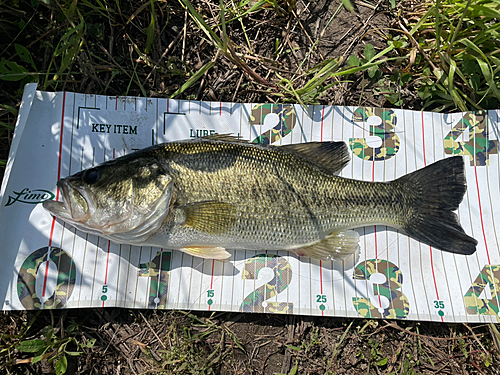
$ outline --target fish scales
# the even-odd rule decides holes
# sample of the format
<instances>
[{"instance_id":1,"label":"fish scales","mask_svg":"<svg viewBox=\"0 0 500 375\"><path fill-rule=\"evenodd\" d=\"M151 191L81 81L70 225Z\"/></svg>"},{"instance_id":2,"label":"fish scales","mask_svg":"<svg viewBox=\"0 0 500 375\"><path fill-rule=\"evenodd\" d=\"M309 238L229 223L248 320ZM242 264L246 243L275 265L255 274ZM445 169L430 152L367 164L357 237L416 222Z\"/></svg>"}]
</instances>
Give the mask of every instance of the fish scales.
<instances>
[{"instance_id":1,"label":"fish scales","mask_svg":"<svg viewBox=\"0 0 500 375\"><path fill-rule=\"evenodd\" d=\"M370 182L343 178L336 175L349 161L349 150L344 142L314 142L275 147L248 143L226 135L215 135L197 140L167 143L150 147L64 178L57 182L63 197L63 202L46 201L42 204L49 212L79 229L121 243L177 249L192 255L206 258L227 259L230 255L225 249L290 250L300 255L323 259L345 258L359 250L359 234L351 229L379 223L400 229L411 237L441 250L467 255L475 253L477 241L464 232L454 211L458 209L466 190L463 158L450 157L389 182Z\"/></svg>"},{"instance_id":2,"label":"fish scales","mask_svg":"<svg viewBox=\"0 0 500 375\"><path fill-rule=\"evenodd\" d=\"M237 219L235 225L226 233L214 237L182 226L169 226L160 234L170 246L185 246L200 236L206 236L199 242L249 248L265 245L270 249L281 249L322 240L333 232L375 223L400 224L399 213L406 212L404 204L394 205L395 196L402 195L397 186L390 183L368 183L325 174L299 157L277 147L264 149L250 145L219 143L202 143L171 143L156 151L159 160L169 160L164 166L174 176L176 189L182 192L182 200L179 205L207 201L217 201L229 203L237 207Z\"/></svg>"}]
</instances>

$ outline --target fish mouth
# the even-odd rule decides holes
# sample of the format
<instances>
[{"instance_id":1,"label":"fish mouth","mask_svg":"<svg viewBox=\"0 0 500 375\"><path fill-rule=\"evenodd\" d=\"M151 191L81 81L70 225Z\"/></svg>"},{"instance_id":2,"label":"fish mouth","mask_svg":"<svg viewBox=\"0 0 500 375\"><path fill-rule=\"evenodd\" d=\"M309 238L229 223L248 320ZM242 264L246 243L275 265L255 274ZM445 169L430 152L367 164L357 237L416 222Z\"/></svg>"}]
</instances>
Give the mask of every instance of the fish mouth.
<instances>
[{"instance_id":1,"label":"fish mouth","mask_svg":"<svg viewBox=\"0 0 500 375\"><path fill-rule=\"evenodd\" d=\"M43 207L52 215L71 222L85 222L90 217L89 202L84 193L72 185L66 179L62 179L57 182L57 186L62 194L62 201L47 200L43 202Z\"/></svg>"}]
</instances>

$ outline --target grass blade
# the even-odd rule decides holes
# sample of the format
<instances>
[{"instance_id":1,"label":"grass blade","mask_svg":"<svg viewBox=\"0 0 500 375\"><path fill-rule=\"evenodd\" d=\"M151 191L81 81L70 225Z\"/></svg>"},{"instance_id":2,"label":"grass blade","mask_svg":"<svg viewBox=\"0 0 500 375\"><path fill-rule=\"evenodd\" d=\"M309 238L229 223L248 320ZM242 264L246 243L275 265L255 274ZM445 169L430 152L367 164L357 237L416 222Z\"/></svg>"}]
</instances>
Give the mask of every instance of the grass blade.
<instances>
[{"instance_id":1,"label":"grass blade","mask_svg":"<svg viewBox=\"0 0 500 375\"><path fill-rule=\"evenodd\" d=\"M192 76L177 90L170 96L170 98L174 98L178 95L182 93L189 88L203 76L210 69L215 65L215 61L211 61L203 66Z\"/></svg>"},{"instance_id":2,"label":"grass blade","mask_svg":"<svg viewBox=\"0 0 500 375\"><path fill-rule=\"evenodd\" d=\"M204 20L202 16L195 10L191 3L187 0L179 0L188 10L191 17L198 26L207 36L212 42L214 44L218 46L222 49L223 48L223 44L221 40L211 28L207 24Z\"/></svg>"}]
</instances>

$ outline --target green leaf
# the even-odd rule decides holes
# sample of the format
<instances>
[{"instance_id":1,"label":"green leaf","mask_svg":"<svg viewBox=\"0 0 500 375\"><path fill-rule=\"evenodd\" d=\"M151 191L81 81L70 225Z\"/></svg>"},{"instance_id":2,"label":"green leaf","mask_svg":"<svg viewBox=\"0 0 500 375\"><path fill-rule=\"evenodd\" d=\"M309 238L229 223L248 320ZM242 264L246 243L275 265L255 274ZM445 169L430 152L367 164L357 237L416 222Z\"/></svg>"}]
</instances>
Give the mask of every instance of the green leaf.
<instances>
[{"instance_id":1,"label":"green leaf","mask_svg":"<svg viewBox=\"0 0 500 375\"><path fill-rule=\"evenodd\" d=\"M43 355L45 354L41 354L37 356L36 356L31 359L31 364L34 364L42 360L43 359Z\"/></svg>"},{"instance_id":2,"label":"green leaf","mask_svg":"<svg viewBox=\"0 0 500 375\"><path fill-rule=\"evenodd\" d=\"M76 351L78 352L70 351L65 351L65 354L72 356L78 356L84 352L80 352Z\"/></svg>"},{"instance_id":3,"label":"green leaf","mask_svg":"<svg viewBox=\"0 0 500 375\"><path fill-rule=\"evenodd\" d=\"M15 128L15 126L8 124L2 121L0 121L0 127L9 128L7 129L14 130Z\"/></svg>"},{"instance_id":4,"label":"green leaf","mask_svg":"<svg viewBox=\"0 0 500 375\"><path fill-rule=\"evenodd\" d=\"M411 73L404 73L401 77L401 81L404 83L408 83L411 79L412 77Z\"/></svg>"},{"instance_id":5,"label":"green leaf","mask_svg":"<svg viewBox=\"0 0 500 375\"><path fill-rule=\"evenodd\" d=\"M54 335L54 330L52 326L49 326L45 328L42 333L46 337L46 341L48 345L50 345L52 341L52 339Z\"/></svg>"},{"instance_id":6,"label":"green leaf","mask_svg":"<svg viewBox=\"0 0 500 375\"><path fill-rule=\"evenodd\" d=\"M18 109L15 108L15 107L5 104L0 104L0 108L2 108L10 112L10 113L16 117L18 116Z\"/></svg>"},{"instance_id":7,"label":"green leaf","mask_svg":"<svg viewBox=\"0 0 500 375\"><path fill-rule=\"evenodd\" d=\"M67 360L66 356L62 356L57 362L55 366L56 375L61 375L66 373L67 367Z\"/></svg>"},{"instance_id":8,"label":"green leaf","mask_svg":"<svg viewBox=\"0 0 500 375\"><path fill-rule=\"evenodd\" d=\"M288 348L292 350L299 351L303 350L302 349L302 347L295 346L291 345L284 345Z\"/></svg>"},{"instance_id":9,"label":"green leaf","mask_svg":"<svg viewBox=\"0 0 500 375\"><path fill-rule=\"evenodd\" d=\"M33 353L34 353L38 352L44 349L47 345L45 341L40 339L36 339L32 340L23 341L18 345L15 348L22 352Z\"/></svg>"},{"instance_id":10,"label":"green leaf","mask_svg":"<svg viewBox=\"0 0 500 375\"><path fill-rule=\"evenodd\" d=\"M91 348L95 345L96 339L94 338L89 340L88 339L86 346L87 348Z\"/></svg>"},{"instance_id":11,"label":"green leaf","mask_svg":"<svg viewBox=\"0 0 500 375\"><path fill-rule=\"evenodd\" d=\"M19 65L15 62L10 61L3 59L0 62L0 79L7 81L18 81L23 79L29 76L27 69Z\"/></svg>"},{"instance_id":12,"label":"green leaf","mask_svg":"<svg viewBox=\"0 0 500 375\"><path fill-rule=\"evenodd\" d=\"M386 358L383 358L378 361L377 360L377 365L380 366L385 366L387 364L388 360L387 356Z\"/></svg>"},{"instance_id":13,"label":"green leaf","mask_svg":"<svg viewBox=\"0 0 500 375\"><path fill-rule=\"evenodd\" d=\"M368 75L370 78L374 78L376 75L378 71L378 67L376 66L372 66L374 67L371 67L367 69Z\"/></svg>"},{"instance_id":14,"label":"green leaf","mask_svg":"<svg viewBox=\"0 0 500 375\"><path fill-rule=\"evenodd\" d=\"M23 61L29 63L37 72L36 66L28 49L25 47L19 44L15 44L15 49L17 54Z\"/></svg>"},{"instance_id":15,"label":"green leaf","mask_svg":"<svg viewBox=\"0 0 500 375\"><path fill-rule=\"evenodd\" d=\"M54 56L58 56L70 49L80 44L83 34L84 28L84 24L83 20L73 28L70 28L61 38L54 52Z\"/></svg>"},{"instance_id":16,"label":"green leaf","mask_svg":"<svg viewBox=\"0 0 500 375\"><path fill-rule=\"evenodd\" d=\"M365 47L364 53L365 57L368 61L372 60L376 53L374 48L373 45L369 44L368 43Z\"/></svg>"},{"instance_id":17,"label":"green leaf","mask_svg":"<svg viewBox=\"0 0 500 375\"><path fill-rule=\"evenodd\" d=\"M347 65L350 66L360 66L360 61L357 56L353 55L352 55L348 58Z\"/></svg>"}]
</instances>

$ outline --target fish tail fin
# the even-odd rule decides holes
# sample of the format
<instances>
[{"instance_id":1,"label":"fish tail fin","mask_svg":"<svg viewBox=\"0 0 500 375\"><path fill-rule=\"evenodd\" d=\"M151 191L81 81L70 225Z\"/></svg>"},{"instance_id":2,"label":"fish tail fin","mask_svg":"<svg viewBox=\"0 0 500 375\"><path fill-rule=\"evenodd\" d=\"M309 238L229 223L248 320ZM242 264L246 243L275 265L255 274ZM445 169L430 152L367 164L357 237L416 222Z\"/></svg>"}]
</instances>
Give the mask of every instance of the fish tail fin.
<instances>
[{"instance_id":1,"label":"fish tail fin","mask_svg":"<svg viewBox=\"0 0 500 375\"><path fill-rule=\"evenodd\" d=\"M463 157L457 156L444 159L400 178L395 182L403 184L402 188L412 194L415 199L413 209L408 212L406 223L403 228L409 236L419 241L441 250L453 253L468 255L473 254L476 250L477 241L465 233L459 222L458 217L453 211L457 210L467 189Z\"/></svg>"}]
</instances>

